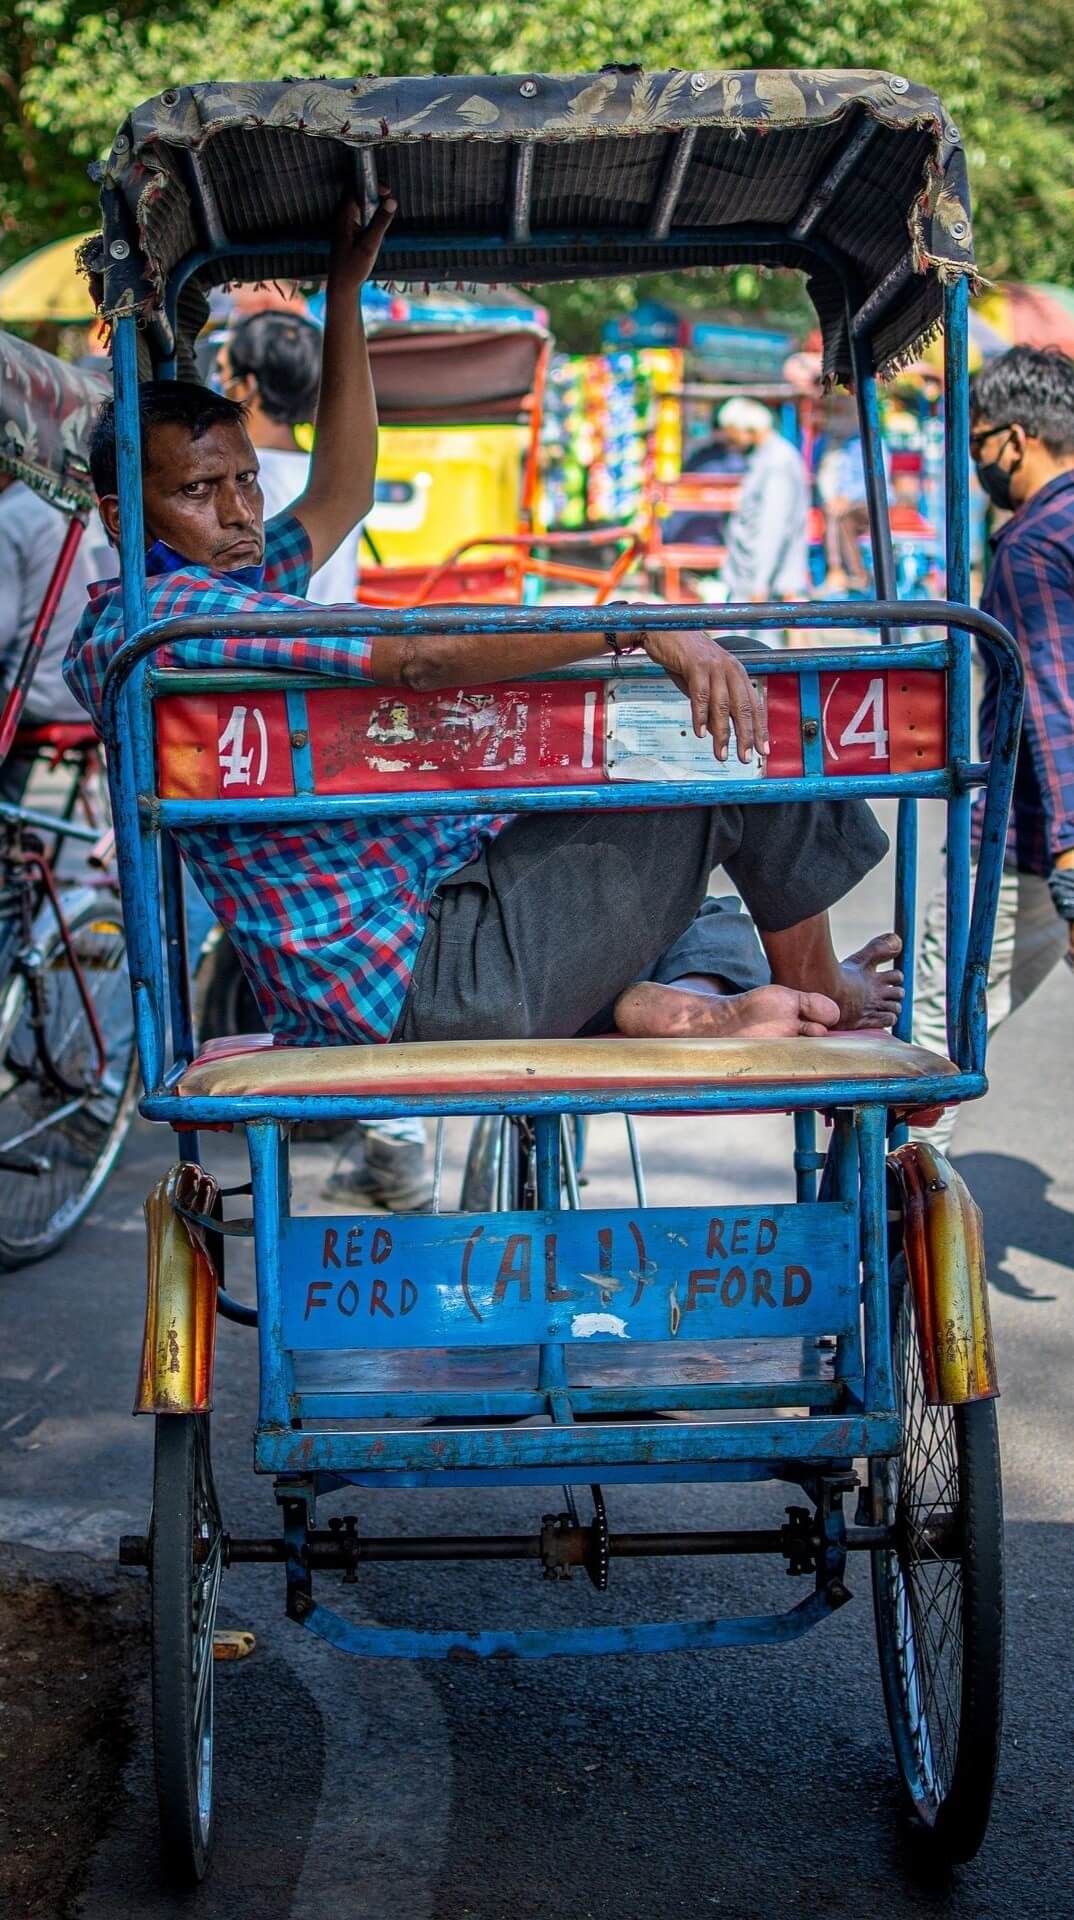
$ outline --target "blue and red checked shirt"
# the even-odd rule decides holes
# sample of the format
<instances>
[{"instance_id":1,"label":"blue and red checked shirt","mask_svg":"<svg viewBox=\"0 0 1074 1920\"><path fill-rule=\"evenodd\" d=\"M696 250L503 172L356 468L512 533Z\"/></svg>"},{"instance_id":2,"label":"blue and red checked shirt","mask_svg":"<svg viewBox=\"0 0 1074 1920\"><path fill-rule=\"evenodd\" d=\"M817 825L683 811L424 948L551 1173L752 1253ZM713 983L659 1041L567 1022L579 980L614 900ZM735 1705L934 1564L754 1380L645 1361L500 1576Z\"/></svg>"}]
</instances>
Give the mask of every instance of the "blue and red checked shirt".
<instances>
[{"instance_id":1,"label":"blue and red checked shirt","mask_svg":"<svg viewBox=\"0 0 1074 1920\"><path fill-rule=\"evenodd\" d=\"M1059 853L1074 847L1074 471L1060 475L1031 497L999 531L982 599L982 608L1010 630L1022 651L1026 678L1024 721L1017 762L1005 861L1022 871L1047 878ZM980 711L980 743L983 756L991 753L997 708L998 671L986 654L984 691Z\"/></svg>"},{"instance_id":2,"label":"blue and red checked shirt","mask_svg":"<svg viewBox=\"0 0 1074 1920\"><path fill-rule=\"evenodd\" d=\"M183 837L183 857L241 956L268 1031L290 1044L363 1043L389 1040L400 1013L425 929L427 908L438 883L470 861L504 821L439 816L348 820L201 830ZM264 580L260 591L235 576L188 564L156 574L147 581L150 617L155 621L182 615L273 614L287 608L304 608L312 557L308 536L297 518L285 513L267 523ZM186 639L168 649L166 663L186 667L281 667L370 682L370 643L358 635L312 638L233 637ZM104 673L125 635L119 581L110 580L90 589L90 603L69 645L63 673L73 692L100 725Z\"/></svg>"}]
</instances>

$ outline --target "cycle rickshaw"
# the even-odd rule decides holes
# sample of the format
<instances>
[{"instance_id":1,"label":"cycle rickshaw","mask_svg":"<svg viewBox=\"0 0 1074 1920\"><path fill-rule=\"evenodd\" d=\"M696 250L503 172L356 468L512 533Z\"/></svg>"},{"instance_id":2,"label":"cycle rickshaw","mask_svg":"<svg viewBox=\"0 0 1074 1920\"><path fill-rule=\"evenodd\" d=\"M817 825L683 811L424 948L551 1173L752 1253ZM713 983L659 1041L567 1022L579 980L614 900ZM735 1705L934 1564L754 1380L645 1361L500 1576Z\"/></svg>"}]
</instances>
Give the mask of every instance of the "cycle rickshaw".
<instances>
[{"instance_id":1,"label":"cycle rickshaw","mask_svg":"<svg viewBox=\"0 0 1074 1920\"><path fill-rule=\"evenodd\" d=\"M638 532L628 527L566 533L542 530L535 522L544 395L552 342L545 329L527 323L498 327L384 326L370 335L370 360L382 431L378 501L366 525L375 563L363 558L356 595L363 605L389 607L458 603L520 604L538 598L546 588L572 587L603 605L634 566L643 545ZM443 537L451 524L456 537Z\"/></svg>"},{"instance_id":2,"label":"cycle rickshaw","mask_svg":"<svg viewBox=\"0 0 1074 1920\"><path fill-rule=\"evenodd\" d=\"M331 208L354 181L371 209L385 179L401 205L381 258L384 277L533 280L746 260L806 271L823 333L826 375L854 384L865 446L880 600L709 610L713 629L880 629L886 646L753 652L774 746L764 778L696 754L680 698L660 676L616 659L483 691L481 727L458 728L459 696L390 694L404 711L386 768L383 690L274 672L190 671L167 664L169 643L218 628L206 617L147 624L143 569L125 568L125 643L110 666L104 704L147 1117L178 1131L180 1161L149 1199L149 1294L138 1410L157 1416L150 1533L123 1542L123 1559L151 1570L157 1783L165 1857L181 1878L204 1871L212 1832L213 1618L226 1563L278 1561L290 1618L340 1649L369 1657L459 1661L783 1644L846 1603L848 1559L871 1560L882 1685L904 1791L943 1860L972 1856L988 1823L1000 1726L1003 1645L1000 1485L994 1407L996 1383L978 1209L943 1158L906 1140L907 1117L985 1092L985 985L1022 698L1015 643L968 601L966 316L974 259L959 135L933 94L889 73L653 73L611 67L596 75L428 78L169 88L124 123L102 177L104 306L113 323L124 549L142 552L136 390L139 366L181 367L207 285L235 277L317 275ZM825 795L898 796L896 925L914 949L917 800L942 800L948 817L948 1055L913 1046L908 1005L896 1032L773 1042L623 1039L282 1048L265 1035L195 1045L183 948L181 846L207 823L318 821L388 814L764 802ZM618 1556L747 1553L780 1557L806 1591L785 1613L579 1625L570 1587L556 1628L503 1631L365 1625L324 1592L331 1572L358 1584L369 1561L528 1559L553 1577L580 1567L602 1589ZM793 1113L794 1203L719 1209L579 1206L572 1116L685 1111L695 1116ZM287 1129L310 1117L484 1115L485 1158L469 1182L472 1212L385 1218L294 1215L289 1204ZM876 381L944 322L947 378L947 603L895 599ZM261 1376L253 1465L276 1481L281 1537L242 1540L227 1533L214 1488L209 1440L216 1314L256 1321ZM465 607L243 615L227 633L583 631L696 622L691 608ZM377 1535L365 1517L375 1489L550 1485L565 1484L564 1508L523 1535ZM606 1492L621 1483L780 1481L801 1494L779 1529L616 1533ZM253 1219L225 1219L218 1184L199 1164L199 1129L245 1128ZM997 662L1001 687L995 750L986 765L971 757L971 639ZM220 1253L231 1234L253 1237L257 1310L227 1294ZM322 1523L320 1502L356 1488L367 1509ZM982 847L971 890L970 807L983 789ZM576 1488L591 1488L592 1519L579 1516ZM251 751L234 758L240 714Z\"/></svg>"},{"instance_id":3,"label":"cycle rickshaw","mask_svg":"<svg viewBox=\"0 0 1074 1920\"><path fill-rule=\"evenodd\" d=\"M126 972L126 946L105 822L96 811L101 749L91 724L27 719L37 665L62 601L93 501L88 472L89 429L107 386L97 375L76 369L4 331L0 336L0 471L54 505L68 523L30 632L0 699L0 777L14 776L0 791L0 1269L21 1267L54 1251L85 1216L111 1171L134 1115L136 1063ZM23 788L36 762L45 762L63 789L54 812L27 802ZM88 873L56 872L64 850L80 843L90 859Z\"/></svg>"}]
</instances>

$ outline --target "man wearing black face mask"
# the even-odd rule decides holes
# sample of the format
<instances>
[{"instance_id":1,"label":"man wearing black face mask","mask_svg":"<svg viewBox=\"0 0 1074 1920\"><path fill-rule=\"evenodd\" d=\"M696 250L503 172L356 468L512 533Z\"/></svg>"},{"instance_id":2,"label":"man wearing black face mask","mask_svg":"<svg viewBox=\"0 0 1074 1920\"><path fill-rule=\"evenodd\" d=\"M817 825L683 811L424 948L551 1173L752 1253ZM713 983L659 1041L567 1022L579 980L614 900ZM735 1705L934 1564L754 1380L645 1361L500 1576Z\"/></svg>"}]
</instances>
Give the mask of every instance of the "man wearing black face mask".
<instances>
[{"instance_id":1,"label":"man wearing black face mask","mask_svg":"<svg viewBox=\"0 0 1074 1920\"><path fill-rule=\"evenodd\" d=\"M997 358L979 374L972 389L970 449L980 483L995 506L1013 515L996 536L981 605L1013 633L1022 651L1026 675L1026 702L989 983L989 1026L994 1028L1029 997L1063 957L1074 968L1074 361L1058 351L1018 347ZM944 899L942 890L929 902L922 939L915 1009L915 1039L943 1051L945 1042ZM995 727L996 672L987 657L979 724L982 756L990 751ZM942 1148L949 1140L958 1110L950 1108L937 1127L917 1132Z\"/></svg>"}]
</instances>

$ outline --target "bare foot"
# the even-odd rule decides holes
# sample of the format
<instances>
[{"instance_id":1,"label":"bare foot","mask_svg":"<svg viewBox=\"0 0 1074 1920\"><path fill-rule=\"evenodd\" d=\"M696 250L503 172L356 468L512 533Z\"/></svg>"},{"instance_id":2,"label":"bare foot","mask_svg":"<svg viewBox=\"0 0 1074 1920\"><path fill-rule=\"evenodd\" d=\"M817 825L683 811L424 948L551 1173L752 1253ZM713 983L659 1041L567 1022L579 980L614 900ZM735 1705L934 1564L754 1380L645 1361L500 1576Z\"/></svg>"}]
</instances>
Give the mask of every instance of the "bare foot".
<instances>
[{"instance_id":1,"label":"bare foot","mask_svg":"<svg viewBox=\"0 0 1074 1920\"><path fill-rule=\"evenodd\" d=\"M825 995L775 985L728 996L641 981L625 991L615 1005L615 1020L618 1031L634 1037L721 1038L739 1035L753 1039L775 1039L797 1036L823 1036L840 1023L840 1007Z\"/></svg>"},{"instance_id":2,"label":"bare foot","mask_svg":"<svg viewBox=\"0 0 1074 1920\"><path fill-rule=\"evenodd\" d=\"M892 931L872 939L858 952L841 962L840 979L834 989L840 1008L840 1025L844 1028L856 1029L894 1027L904 998L903 973L888 964L901 954L901 939Z\"/></svg>"}]
</instances>

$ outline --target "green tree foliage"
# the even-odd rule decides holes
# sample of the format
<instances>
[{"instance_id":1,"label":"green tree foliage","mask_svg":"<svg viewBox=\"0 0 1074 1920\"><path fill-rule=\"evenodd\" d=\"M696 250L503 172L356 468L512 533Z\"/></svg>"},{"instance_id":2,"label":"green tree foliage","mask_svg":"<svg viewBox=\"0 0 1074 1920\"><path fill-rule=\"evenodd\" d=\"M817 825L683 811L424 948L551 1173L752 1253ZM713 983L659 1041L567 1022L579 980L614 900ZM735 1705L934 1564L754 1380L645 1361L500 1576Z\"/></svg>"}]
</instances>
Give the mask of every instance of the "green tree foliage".
<instances>
[{"instance_id":1,"label":"green tree foliage","mask_svg":"<svg viewBox=\"0 0 1074 1920\"><path fill-rule=\"evenodd\" d=\"M1074 0L841 0L705 0L547 0L528 9L500 0L287 0L113 0L9 0L0 13L0 266L52 238L92 225L96 200L84 174L87 161L105 151L126 110L162 87L195 78L260 78L308 73L588 70L609 59L655 66L875 66L927 80L940 91L964 132L974 184L980 264L988 275L1074 281ZM558 323L577 341L593 331L602 312L626 303L627 289L614 284L550 295ZM695 303L728 297L727 282L706 275L688 284Z\"/></svg>"}]
</instances>

